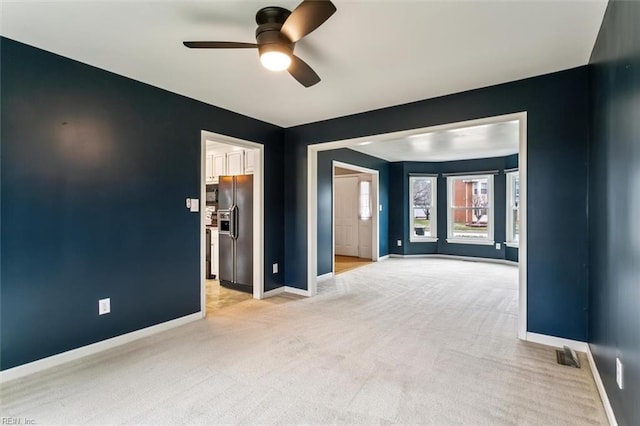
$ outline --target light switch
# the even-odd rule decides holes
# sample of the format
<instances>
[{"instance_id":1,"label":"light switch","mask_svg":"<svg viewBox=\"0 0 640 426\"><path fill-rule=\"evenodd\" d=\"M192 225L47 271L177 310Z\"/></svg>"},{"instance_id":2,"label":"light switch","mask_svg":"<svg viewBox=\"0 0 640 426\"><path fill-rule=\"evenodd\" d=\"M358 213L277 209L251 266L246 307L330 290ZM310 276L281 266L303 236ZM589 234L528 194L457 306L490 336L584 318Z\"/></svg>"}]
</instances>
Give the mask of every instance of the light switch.
<instances>
[{"instance_id":1,"label":"light switch","mask_svg":"<svg viewBox=\"0 0 640 426\"><path fill-rule=\"evenodd\" d=\"M199 210L199 199L191 199L190 206L190 211L193 212L198 212Z\"/></svg>"},{"instance_id":2,"label":"light switch","mask_svg":"<svg viewBox=\"0 0 640 426\"><path fill-rule=\"evenodd\" d=\"M100 299L98 302L99 311L99 315L102 315L110 313L110 298L106 298L104 299Z\"/></svg>"}]
</instances>

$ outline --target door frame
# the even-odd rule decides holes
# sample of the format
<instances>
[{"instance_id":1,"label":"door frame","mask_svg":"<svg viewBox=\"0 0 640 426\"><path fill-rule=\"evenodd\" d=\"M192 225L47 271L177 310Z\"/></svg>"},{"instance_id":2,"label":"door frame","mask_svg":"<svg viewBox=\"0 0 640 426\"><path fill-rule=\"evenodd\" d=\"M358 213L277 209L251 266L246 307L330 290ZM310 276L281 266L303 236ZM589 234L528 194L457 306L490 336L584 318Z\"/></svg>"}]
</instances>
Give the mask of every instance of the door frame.
<instances>
[{"instance_id":1,"label":"door frame","mask_svg":"<svg viewBox=\"0 0 640 426\"><path fill-rule=\"evenodd\" d=\"M364 142L389 140L418 134L486 124L517 120L519 121L519 151L520 197L520 219L521 223L518 266L519 270L518 288L519 292L518 337L523 340L527 340L527 193L527 111L520 112L426 127L363 137L307 145L307 292L307 296L315 296L317 291L317 174L318 152L356 146Z\"/></svg>"},{"instance_id":2,"label":"door frame","mask_svg":"<svg viewBox=\"0 0 640 426\"><path fill-rule=\"evenodd\" d=\"M247 149L255 149L255 157L253 189L253 224L254 230L253 253L253 299L262 299L264 295L264 145L262 144L241 139L208 131L202 129L200 152L201 162L200 173L201 201L206 199L206 141L210 140ZM201 300L201 316L206 318L206 277L205 273L206 261L206 230L205 215L206 201L204 201L200 210L200 278Z\"/></svg>"},{"instance_id":3,"label":"door frame","mask_svg":"<svg viewBox=\"0 0 640 426\"><path fill-rule=\"evenodd\" d=\"M335 274L335 184L335 169L338 167L354 171L354 174L366 174L371 176L371 202L372 206L371 241L372 246L371 259L374 263L379 260L379 214L380 210L379 197L379 171L374 169L370 169L334 160L332 162L332 253L332 273ZM358 227L359 229L359 220Z\"/></svg>"}]
</instances>

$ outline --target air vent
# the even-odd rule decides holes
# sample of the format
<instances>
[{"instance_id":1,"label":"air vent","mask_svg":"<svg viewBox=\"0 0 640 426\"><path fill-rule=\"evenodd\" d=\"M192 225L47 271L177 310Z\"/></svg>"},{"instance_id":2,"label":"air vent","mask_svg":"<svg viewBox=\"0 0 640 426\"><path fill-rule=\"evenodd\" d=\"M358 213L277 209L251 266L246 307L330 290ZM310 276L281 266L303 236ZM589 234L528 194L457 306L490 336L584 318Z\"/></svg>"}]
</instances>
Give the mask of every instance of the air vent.
<instances>
[{"instance_id":1,"label":"air vent","mask_svg":"<svg viewBox=\"0 0 640 426\"><path fill-rule=\"evenodd\" d=\"M581 367L579 358L575 351L569 347L565 345L563 349L556 350L557 362L562 365L569 366L577 368Z\"/></svg>"}]
</instances>

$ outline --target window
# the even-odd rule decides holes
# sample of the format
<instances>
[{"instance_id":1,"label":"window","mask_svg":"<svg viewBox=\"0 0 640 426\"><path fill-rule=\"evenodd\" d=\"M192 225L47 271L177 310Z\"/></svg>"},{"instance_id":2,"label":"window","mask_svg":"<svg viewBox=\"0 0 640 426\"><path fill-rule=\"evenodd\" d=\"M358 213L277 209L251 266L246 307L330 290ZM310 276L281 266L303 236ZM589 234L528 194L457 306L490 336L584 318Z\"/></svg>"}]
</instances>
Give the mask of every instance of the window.
<instances>
[{"instance_id":1,"label":"window","mask_svg":"<svg viewBox=\"0 0 640 426\"><path fill-rule=\"evenodd\" d=\"M367 220L371 219L372 215L371 196L371 182L366 180L360 180L359 183L359 218L362 220Z\"/></svg>"},{"instance_id":2,"label":"window","mask_svg":"<svg viewBox=\"0 0 640 426\"><path fill-rule=\"evenodd\" d=\"M413 175L409 177L409 194L410 236L410 241L414 242L419 241L437 241L436 215L437 185L437 179L435 176Z\"/></svg>"},{"instance_id":3,"label":"window","mask_svg":"<svg viewBox=\"0 0 640 426\"><path fill-rule=\"evenodd\" d=\"M506 245L518 247L519 242L519 230L520 226L519 203L520 190L519 183L519 172L517 171L506 173L506 206L507 210L506 215L507 218L506 223Z\"/></svg>"},{"instance_id":4,"label":"window","mask_svg":"<svg viewBox=\"0 0 640 426\"><path fill-rule=\"evenodd\" d=\"M484 244L493 244L493 175L472 175L468 176L447 176L448 192L448 236L447 241L453 243Z\"/></svg>"}]
</instances>

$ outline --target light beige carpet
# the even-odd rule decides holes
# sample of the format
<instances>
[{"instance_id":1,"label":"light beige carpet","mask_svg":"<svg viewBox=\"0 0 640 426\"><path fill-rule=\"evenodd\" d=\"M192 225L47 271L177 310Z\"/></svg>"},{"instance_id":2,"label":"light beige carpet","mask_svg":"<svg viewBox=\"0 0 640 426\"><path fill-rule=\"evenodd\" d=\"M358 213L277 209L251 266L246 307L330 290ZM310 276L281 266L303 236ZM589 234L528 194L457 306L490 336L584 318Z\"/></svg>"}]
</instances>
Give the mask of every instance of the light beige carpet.
<instances>
[{"instance_id":1,"label":"light beige carpet","mask_svg":"<svg viewBox=\"0 0 640 426\"><path fill-rule=\"evenodd\" d=\"M262 301L248 300L220 310L203 320L1 386L1 415L32 419L38 424L355 424L584 425L606 424L606 418L585 358L581 370L556 364L554 348L520 342L516 337L517 269L509 266L439 259L392 259L353 270L320 284L318 297L281 296Z\"/></svg>"}]
</instances>

